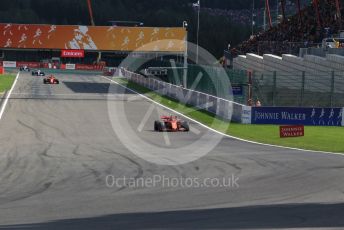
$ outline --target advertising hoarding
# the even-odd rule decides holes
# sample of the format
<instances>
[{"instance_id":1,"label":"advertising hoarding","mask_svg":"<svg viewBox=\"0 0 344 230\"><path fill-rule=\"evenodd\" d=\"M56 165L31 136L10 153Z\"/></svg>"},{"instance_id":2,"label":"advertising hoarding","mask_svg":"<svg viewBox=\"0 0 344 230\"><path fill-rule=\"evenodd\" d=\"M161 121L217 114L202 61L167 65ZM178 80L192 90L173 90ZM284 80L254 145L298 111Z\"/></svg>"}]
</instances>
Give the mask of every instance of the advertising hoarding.
<instances>
[{"instance_id":1,"label":"advertising hoarding","mask_svg":"<svg viewBox=\"0 0 344 230\"><path fill-rule=\"evenodd\" d=\"M68 58L83 58L85 57L85 53L84 50L61 50L61 57Z\"/></svg>"},{"instance_id":2,"label":"advertising hoarding","mask_svg":"<svg viewBox=\"0 0 344 230\"><path fill-rule=\"evenodd\" d=\"M282 107L252 107L252 124L268 124L291 125L300 125L323 126L341 126L343 118L343 108L316 108Z\"/></svg>"},{"instance_id":3,"label":"advertising hoarding","mask_svg":"<svg viewBox=\"0 0 344 230\"><path fill-rule=\"evenodd\" d=\"M143 52L184 52L185 48L186 28L150 27L124 27L110 26L56 25L17 24L8 24L0 23L0 48L25 49L63 49L68 50L72 49L77 50L123 51L133 51L135 50Z\"/></svg>"}]
</instances>

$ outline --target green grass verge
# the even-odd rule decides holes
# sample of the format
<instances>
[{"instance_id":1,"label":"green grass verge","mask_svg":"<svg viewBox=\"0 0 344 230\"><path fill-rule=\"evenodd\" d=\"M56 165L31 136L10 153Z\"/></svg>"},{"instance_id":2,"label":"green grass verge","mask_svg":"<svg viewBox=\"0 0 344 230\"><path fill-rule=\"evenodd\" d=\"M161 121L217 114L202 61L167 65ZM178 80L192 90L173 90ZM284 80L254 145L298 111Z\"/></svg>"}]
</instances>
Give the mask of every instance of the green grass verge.
<instances>
[{"instance_id":1,"label":"green grass verge","mask_svg":"<svg viewBox=\"0 0 344 230\"><path fill-rule=\"evenodd\" d=\"M328 127L306 126L305 129L305 137L291 138L279 138L279 126L273 125L251 125L235 124L231 124L228 134L245 139L259 142L283 146L312 150L333 152L344 153L344 143L343 139L344 135L344 127Z\"/></svg>"},{"instance_id":2,"label":"green grass verge","mask_svg":"<svg viewBox=\"0 0 344 230\"><path fill-rule=\"evenodd\" d=\"M263 143L311 150L344 153L344 143L343 139L344 135L344 127L327 127L305 126L305 137L293 138L279 138L279 126L275 125L248 125L233 123L229 124L229 122L218 119L212 114L206 111L196 110L193 107L179 104L176 100L163 96L161 96L139 85L122 79L116 79L117 82L123 85L145 95L150 98L160 103L204 124L221 132L240 138Z\"/></svg>"},{"instance_id":3,"label":"green grass verge","mask_svg":"<svg viewBox=\"0 0 344 230\"><path fill-rule=\"evenodd\" d=\"M15 75L11 74L3 74L5 75L0 75L0 93L2 93L8 90L10 90L16 77Z\"/></svg>"}]
</instances>

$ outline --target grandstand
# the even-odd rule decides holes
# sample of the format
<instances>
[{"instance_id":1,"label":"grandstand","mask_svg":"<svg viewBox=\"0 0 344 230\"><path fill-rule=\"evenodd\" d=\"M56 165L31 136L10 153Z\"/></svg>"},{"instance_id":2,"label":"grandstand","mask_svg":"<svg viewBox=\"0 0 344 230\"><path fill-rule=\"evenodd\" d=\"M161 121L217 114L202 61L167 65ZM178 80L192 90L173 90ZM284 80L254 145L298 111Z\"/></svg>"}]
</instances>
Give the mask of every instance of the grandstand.
<instances>
[{"instance_id":1,"label":"grandstand","mask_svg":"<svg viewBox=\"0 0 344 230\"><path fill-rule=\"evenodd\" d=\"M315 3L303 9L297 14L284 20L276 26L272 27L267 31L260 32L238 46L234 48L242 54L249 53L261 53L259 54L272 53L278 55L285 53L289 53L291 46L296 48L318 46L324 38L333 36L336 32L341 30L341 24L343 23L341 15L344 13L342 8L337 8L336 2L340 0L321 0L319 1L312 1ZM277 44L273 46L272 41Z\"/></svg>"},{"instance_id":2,"label":"grandstand","mask_svg":"<svg viewBox=\"0 0 344 230\"><path fill-rule=\"evenodd\" d=\"M292 74L296 72L300 72L304 71L308 73L316 74L320 72L329 72L333 71L340 72L344 72L344 56L337 55L331 54L327 54L325 58L314 55L306 55L303 57L299 57L294 55L288 54L284 54L281 56L270 54L265 54L261 56L255 54L249 53L245 55L239 55L234 61L233 68L240 70L245 69L247 70L252 69L259 72L270 71L276 71L287 74Z\"/></svg>"},{"instance_id":3,"label":"grandstand","mask_svg":"<svg viewBox=\"0 0 344 230\"><path fill-rule=\"evenodd\" d=\"M339 42L336 48L328 47L324 41L328 37L339 37L344 34L340 31L342 22L342 9L336 0L324 0L320 1L314 1L313 4L300 11L299 13L289 18L278 25L265 32L262 32L254 36L249 40L244 42L234 49L231 54L235 56L231 66L236 70L245 70L252 73L253 91L253 99L258 99L262 101L264 105L281 106L325 106L330 107L337 106L344 107L344 50ZM334 35L337 30L339 35Z\"/></svg>"}]
</instances>

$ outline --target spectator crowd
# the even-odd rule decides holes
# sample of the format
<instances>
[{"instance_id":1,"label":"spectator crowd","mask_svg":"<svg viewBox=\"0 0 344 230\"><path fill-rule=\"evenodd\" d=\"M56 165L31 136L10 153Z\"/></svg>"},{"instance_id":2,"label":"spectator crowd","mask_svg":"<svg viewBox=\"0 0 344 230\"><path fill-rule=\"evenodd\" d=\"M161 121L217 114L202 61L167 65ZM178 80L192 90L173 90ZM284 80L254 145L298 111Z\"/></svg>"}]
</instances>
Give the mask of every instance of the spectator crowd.
<instances>
[{"instance_id":1,"label":"spectator crowd","mask_svg":"<svg viewBox=\"0 0 344 230\"><path fill-rule=\"evenodd\" d=\"M252 10L248 9L237 10L233 10L227 9L229 10L223 9L203 8L202 7L202 11L209 13L210 15L223 16L229 18L233 23L245 25L250 25L251 21L252 21L251 16L252 18Z\"/></svg>"},{"instance_id":2,"label":"spectator crowd","mask_svg":"<svg viewBox=\"0 0 344 230\"><path fill-rule=\"evenodd\" d=\"M226 9L210 8L202 7L202 11L203 11L211 15L222 16L229 18L233 23L249 26L251 26L252 20L253 15L254 25L260 28L263 28L264 20L264 12L265 8L258 7L254 9L250 8L244 9ZM292 15L297 9L296 3L291 1L287 0L285 6L285 11L286 15ZM275 16L281 14L281 5L279 4L278 8L278 12L276 12L276 5L271 7L271 14ZM307 4L308 0L299 0L302 6ZM274 0L269 2L274 3Z\"/></svg>"},{"instance_id":3,"label":"spectator crowd","mask_svg":"<svg viewBox=\"0 0 344 230\"><path fill-rule=\"evenodd\" d=\"M232 50L232 54L259 53L257 54L270 53L280 55L284 53L292 53L301 48L306 48L312 46L316 46L321 44L323 38L330 37L335 32L339 31L341 29L341 25L343 21L341 16L344 12L342 9L340 14L337 13L336 0L318 0L319 4L318 7L319 11L320 21L318 20L316 8L312 4L303 9L300 14L295 14L295 15L285 19L282 22L266 31L263 31L251 36L249 40L245 41Z\"/></svg>"}]
</instances>

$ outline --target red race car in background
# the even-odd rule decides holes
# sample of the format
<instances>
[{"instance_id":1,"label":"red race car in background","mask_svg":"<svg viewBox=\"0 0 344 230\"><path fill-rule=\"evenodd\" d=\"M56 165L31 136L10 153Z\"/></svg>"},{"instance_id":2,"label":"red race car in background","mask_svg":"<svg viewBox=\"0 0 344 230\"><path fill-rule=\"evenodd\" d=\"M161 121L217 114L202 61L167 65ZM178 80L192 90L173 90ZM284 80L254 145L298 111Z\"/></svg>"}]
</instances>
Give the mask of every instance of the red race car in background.
<instances>
[{"instance_id":1,"label":"red race car in background","mask_svg":"<svg viewBox=\"0 0 344 230\"><path fill-rule=\"evenodd\" d=\"M43 83L46 84L59 84L59 80L52 75L51 75L48 77L43 79Z\"/></svg>"},{"instance_id":2,"label":"red race car in background","mask_svg":"<svg viewBox=\"0 0 344 230\"><path fill-rule=\"evenodd\" d=\"M184 121L175 116L162 116L160 121L155 121L154 125L154 129L155 131L164 132L187 132L190 130L189 125L190 124L186 121Z\"/></svg>"}]
</instances>

